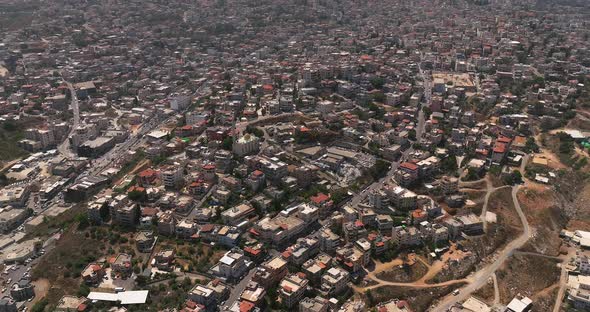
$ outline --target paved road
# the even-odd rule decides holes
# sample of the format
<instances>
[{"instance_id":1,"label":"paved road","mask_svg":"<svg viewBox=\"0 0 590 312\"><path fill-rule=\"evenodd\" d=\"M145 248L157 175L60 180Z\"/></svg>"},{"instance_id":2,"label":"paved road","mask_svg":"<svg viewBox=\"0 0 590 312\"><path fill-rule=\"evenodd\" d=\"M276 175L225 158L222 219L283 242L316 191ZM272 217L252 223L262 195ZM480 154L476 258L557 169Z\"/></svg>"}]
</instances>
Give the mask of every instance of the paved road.
<instances>
[{"instance_id":1,"label":"paved road","mask_svg":"<svg viewBox=\"0 0 590 312\"><path fill-rule=\"evenodd\" d=\"M225 305L221 306L221 311L228 311L228 308L232 306L234 302L235 302L240 298L241 294L252 279L253 276L256 270L256 268L252 268L247 274L237 285L232 288L229 297L226 301Z\"/></svg>"},{"instance_id":2,"label":"paved road","mask_svg":"<svg viewBox=\"0 0 590 312\"><path fill-rule=\"evenodd\" d=\"M454 305L467 299L474 292L483 286L488 280L516 250L520 248L528 241L531 236L531 230L528 222L523 212L516 196L519 188L518 184L512 188L512 197L514 205L523 226L523 233L514 240L509 243L495 256L495 260L490 264L478 271L468 278L469 282L467 285L462 288L457 296L449 295L439 301L435 306L428 310L429 311L438 312L436 311L444 312L448 310Z\"/></svg>"},{"instance_id":3,"label":"paved road","mask_svg":"<svg viewBox=\"0 0 590 312\"><path fill-rule=\"evenodd\" d=\"M64 80L70 92L71 96L71 101L70 105L73 112L73 123L68 134L65 139L62 143L58 145L58 151L67 158L72 158L76 155L71 151L69 141L69 137L80 124L80 118L79 105L75 90L72 84L64 79Z\"/></svg>"},{"instance_id":4,"label":"paved road","mask_svg":"<svg viewBox=\"0 0 590 312\"><path fill-rule=\"evenodd\" d=\"M189 222L192 222L196 216L198 212L199 208L203 207L203 206L205 202L217 188L216 184L210 188L210 189L201 199L200 201L195 204L190 212L186 218Z\"/></svg>"}]
</instances>

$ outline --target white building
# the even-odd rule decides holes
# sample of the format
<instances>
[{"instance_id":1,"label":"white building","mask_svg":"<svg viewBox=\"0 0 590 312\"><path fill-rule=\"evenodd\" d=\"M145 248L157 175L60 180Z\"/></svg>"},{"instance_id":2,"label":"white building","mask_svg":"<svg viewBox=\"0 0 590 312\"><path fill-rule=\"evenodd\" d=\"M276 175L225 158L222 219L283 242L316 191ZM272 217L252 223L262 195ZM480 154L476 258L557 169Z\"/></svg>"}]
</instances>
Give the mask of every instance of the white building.
<instances>
[{"instance_id":1,"label":"white building","mask_svg":"<svg viewBox=\"0 0 590 312\"><path fill-rule=\"evenodd\" d=\"M176 111L178 111L186 109L190 104L191 100L190 96L186 95L176 94L169 99L170 103L170 108Z\"/></svg>"},{"instance_id":2,"label":"white building","mask_svg":"<svg viewBox=\"0 0 590 312\"><path fill-rule=\"evenodd\" d=\"M232 149L233 153L239 156L243 156L256 153L259 151L260 142L259 138L255 136L250 134L246 134L233 142Z\"/></svg>"},{"instance_id":3,"label":"white building","mask_svg":"<svg viewBox=\"0 0 590 312\"><path fill-rule=\"evenodd\" d=\"M161 177L163 182L166 187L173 188L178 187L181 183L183 179L183 167L179 165L171 165L164 168L161 172Z\"/></svg>"},{"instance_id":4,"label":"white building","mask_svg":"<svg viewBox=\"0 0 590 312\"><path fill-rule=\"evenodd\" d=\"M211 270L212 274L230 280L239 279L247 272L249 263L247 262L242 250L235 248L225 253L225 254L219 261Z\"/></svg>"},{"instance_id":5,"label":"white building","mask_svg":"<svg viewBox=\"0 0 590 312\"><path fill-rule=\"evenodd\" d=\"M349 277L349 273L343 269L337 268L331 268L322 276L321 283L321 292L327 296L334 296L339 294L345 291L348 286Z\"/></svg>"}]
</instances>

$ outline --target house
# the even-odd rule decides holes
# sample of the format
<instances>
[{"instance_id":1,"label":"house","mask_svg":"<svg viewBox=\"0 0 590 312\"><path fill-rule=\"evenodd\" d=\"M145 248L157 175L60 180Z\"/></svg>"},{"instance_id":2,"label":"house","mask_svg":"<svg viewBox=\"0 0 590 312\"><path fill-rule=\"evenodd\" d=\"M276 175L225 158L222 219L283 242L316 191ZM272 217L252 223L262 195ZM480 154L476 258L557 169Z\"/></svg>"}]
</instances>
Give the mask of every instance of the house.
<instances>
[{"instance_id":1,"label":"house","mask_svg":"<svg viewBox=\"0 0 590 312\"><path fill-rule=\"evenodd\" d=\"M86 268L81 272L82 280L88 285L96 285L100 284L103 280L103 279L106 274L106 272L102 265L95 263L91 263L86 266Z\"/></svg>"},{"instance_id":2,"label":"house","mask_svg":"<svg viewBox=\"0 0 590 312\"><path fill-rule=\"evenodd\" d=\"M155 266L160 270L166 271L170 271L172 270L172 266L175 258L175 251L170 249L168 250L163 250L157 253L154 258L155 262Z\"/></svg>"},{"instance_id":3,"label":"house","mask_svg":"<svg viewBox=\"0 0 590 312\"><path fill-rule=\"evenodd\" d=\"M135 236L135 240L137 248L140 252L148 253L151 252L154 246L156 241L156 237L154 235L152 231L139 231Z\"/></svg>"},{"instance_id":4,"label":"house","mask_svg":"<svg viewBox=\"0 0 590 312\"><path fill-rule=\"evenodd\" d=\"M513 298L507 306L504 312L526 312L531 310L532 305L532 301L530 298L517 296L517 297Z\"/></svg>"},{"instance_id":5,"label":"house","mask_svg":"<svg viewBox=\"0 0 590 312\"><path fill-rule=\"evenodd\" d=\"M111 264L112 269L114 274L115 274L123 278L131 276L133 272L132 259L131 255L122 253L121 252L114 260Z\"/></svg>"}]
</instances>

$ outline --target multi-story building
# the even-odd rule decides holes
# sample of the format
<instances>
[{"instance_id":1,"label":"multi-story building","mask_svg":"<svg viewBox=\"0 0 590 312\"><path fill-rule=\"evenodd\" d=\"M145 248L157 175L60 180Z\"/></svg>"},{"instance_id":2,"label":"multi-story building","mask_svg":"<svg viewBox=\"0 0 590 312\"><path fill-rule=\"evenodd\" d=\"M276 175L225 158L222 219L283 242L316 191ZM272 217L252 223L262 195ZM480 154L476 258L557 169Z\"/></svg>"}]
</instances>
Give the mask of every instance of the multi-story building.
<instances>
[{"instance_id":1,"label":"multi-story building","mask_svg":"<svg viewBox=\"0 0 590 312\"><path fill-rule=\"evenodd\" d=\"M141 252L151 252L154 246L156 239L153 232L151 231L139 231L135 236L135 240L137 249Z\"/></svg>"},{"instance_id":2,"label":"multi-story building","mask_svg":"<svg viewBox=\"0 0 590 312\"><path fill-rule=\"evenodd\" d=\"M260 144L260 139L254 135L249 134L245 134L245 135L239 138L233 142L232 146L232 150L234 154L241 157L243 156L258 153Z\"/></svg>"},{"instance_id":3,"label":"multi-story building","mask_svg":"<svg viewBox=\"0 0 590 312\"><path fill-rule=\"evenodd\" d=\"M578 255L575 260L576 265L577 267L577 271L584 275L590 275L590 259L588 256L584 255Z\"/></svg>"},{"instance_id":4,"label":"multi-story building","mask_svg":"<svg viewBox=\"0 0 590 312\"><path fill-rule=\"evenodd\" d=\"M163 168L160 175L164 185L169 188L176 188L180 186L183 182L183 175L184 167L177 164L173 165L169 165Z\"/></svg>"},{"instance_id":5,"label":"multi-story building","mask_svg":"<svg viewBox=\"0 0 590 312\"><path fill-rule=\"evenodd\" d=\"M279 290L279 295L282 299L282 303L289 308L291 308L298 304L303 297L307 287L309 281L303 277L302 278L303 274L294 274L287 276L281 280Z\"/></svg>"},{"instance_id":6,"label":"multi-story building","mask_svg":"<svg viewBox=\"0 0 590 312\"><path fill-rule=\"evenodd\" d=\"M113 222L120 225L127 226L131 227L136 225L139 219L139 209L137 205L133 203L128 203L130 204L118 206L111 209L111 214Z\"/></svg>"},{"instance_id":7,"label":"multi-story building","mask_svg":"<svg viewBox=\"0 0 590 312\"><path fill-rule=\"evenodd\" d=\"M21 278L21 279L12 285L10 290L10 294L13 299L20 302L35 297L34 286L29 279L25 278Z\"/></svg>"},{"instance_id":8,"label":"multi-story building","mask_svg":"<svg viewBox=\"0 0 590 312\"><path fill-rule=\"evenodd\" d=\"M239 224L255 213L255 209L251 205L247 203L243 203L233 207L229 209L222 212L221 215L223 222L226 224L234 225L234 226Z\"/></svg>"},{"instance_id":9,"label":"multi-story building","mask_svg":"<svg viewBox=\"0 0 590 312\"><path fill-rule=\"evenodd\" d=\"M307 297L300 301L299 306L299 312L328 312L329 307L329 303L328 299L323 298L319 296L315 296L317 297L311 298Z\"/></svg>"},{"instance_id":10,"label":"multi-story building","mask_svg":"<svg viewBox=\"0 0 590 312\"><path fill-rule=\"evenodd\" d=\"M319 240L311 237L304 238L299 238L295 244L287 248L282 254L283 258L295 265L302 265L306 261L312 257L319 253L320 247Z\"/></svg>"},{"instance_id":11,"label":"multi-story building","mask_svg":"<svg viewBox=\"0 0 590 312\"><path fill-rule=\"evenodd\" d=\"M590 309L590 276L586 275L577 275L577 283L570 287L568 293L568 301L572 303L573 306L577 309L583 310Z\"/></svg>"},{"instance_id":12,"label":"multi-story building","mask_svg":"<svg viewBox=\"0 0 590 312\"><path fill-rule=\"evenodd\" d=\"M387 187L386 186L385 190L388 195L391 204L396 208L400 210L408 210L415 209L417 204L417 194L407 189L400 186L391 185Z\"/></svg>"},{"instance_id":13,"label":"multi-story building","mask_svg":"<svg viewBox=\"0 0 590 312\"><path fill-rule=\"evenodd\" d=\"M246 260L243 251L237 248L233 248L233 249L225 253L225 254L214 267L210 270L212 274L226 279L227 280L233 280L241 278L247 271L250 262Z\"/></svg>"},{"instance_id":14,"label":"multi-story building","mask_svg":"<svg viewBox=\"0 0 590 312\"><path fill-rule=\"evenodd\" d=\"M175 257L175 252L172 248L167 250L163 250L158 252L154 257L155 262L155 266L160 270L165 271L171 271L173 268L173 264Z\"/></svg>"},{"instance_id":15,"label":"multi-story building","mask_svg":"<svg viewBox=\"0 0 590 312\"><path fill-rule=\"evenodd\" d=\"M420 233L416 228L412 226L408 227L401 226L393 227L392 235L392 239L395 244L399 246L413 246L422 244L422 239Z\"/></svg>"},{"instance_id":16,"label":"multi-story building","mask_svg":"<svg viewBox=\"0 0 590 312\"><path fill-rule=\"evenodd\" d=\"M333 232L330 228L325 227L320 230L319 241L320 239L320 249L325 252L330 253L334 252L341 242L340 236L339 236Z\"/></svg>"},{"instance_id":17,"label":"multi-story building","mask_svg":"<svg viewBox=\"0 0 590 312\"><path fill-rule=\"evenodd\" d=\"M441 191L443 194L447 195L456 193L458 190L458 178L450 176L443 176L440 181Z\"/></svg>"},{"instance_id":18,"label":"multi-story building","mask_svg":"<svg viewBox=\"0 0 590 312\"><path fill-rule=\"evenodd\" d=\"M325 253L320 253L320 254L313 258L305 262L302 266L302 271L306 274L306 278L310 280L314 284L320 285L321 276L332 266L333 258Z\"/></svg>"},{"instance_id":19,"label":"multi-story building","mask_svg":"<svg viewBox=\"0 0 590 312\"><path fill-rule=\"evenodd\" d=\"M255 224L255 230L259 232L260 238L264 241L269 242L276 246L282 245L291 240L296 239L298 235L302 233L305 228L306 223L298 217L291 215L286 216L280 212L278 215L272 218L268 217L263 218Z\"/></svg>"},{"instance_id":20,"label":"multi-story building","mask_svg":"<svg viewBox=\"0 0 590 312\"><path fill-rule=\"evenodd\" d=\"M4 211L0 212L0 231L3 233L7 233L22 224L29 214L26 209L17 209L9 206L4 209Z\"/></svg>"},{"instance_id":21,"label":"multi-story building","mask_svg":"<svg viewBox=\"0 0 590 312\"><path fill-rule=\"evenodd\" d=\"M192 288L188 294L188 298L194 302L202 305L205 307L205 311L215 311L218 304L218 299L214 290L208 287L203 285L197 284Z\"/></svg>"},{"instance_id":22,"label":"multi-story building","mask_svg":"<svg viewBox=\"0 0 590 312\"><path fill-rule=\"evenodd\" d=\"M253 281L250 281L245 288L242 293L240 297L241 300L254 304L254 306L261 307L264 305L264 300L266 293L266 291L264 287Z\"/></svg>"},{"instance_id":23,"label":"multi-story building","mask_svg":"<svg viewBox=\"0 0 590 312\"><path fill-rule=\"evenodd\" d=\"M175 234L176 232L176 218L171 210L161 213L159 216L157 225L158 233L162 235L171 236Z\"/></svg>"},{"instance_id":24,"label":"multi-story building","mask_svg":"<svg viewBox=\"0 0 590 312\"><path fill-rule=\"evenodd\" d=\"M252 279L261 285L266 288L272 287L277 284L280 280L288 274L288 262L280 256L276 256L270 260L261 264L257 269Z\"/></svg>"},{"instance_id":25,"label":"multi-story building","mask_svg":"<svg viewBox=\"0 0 590 312\"><path fill-rule=\"evenodd\" d=\"M345 270L338 268L334 267L330 269L322 276L320 292L325 296L336 296L344 292L348 287L349 277L349 273Z\"/></svg>"}]
</instances>

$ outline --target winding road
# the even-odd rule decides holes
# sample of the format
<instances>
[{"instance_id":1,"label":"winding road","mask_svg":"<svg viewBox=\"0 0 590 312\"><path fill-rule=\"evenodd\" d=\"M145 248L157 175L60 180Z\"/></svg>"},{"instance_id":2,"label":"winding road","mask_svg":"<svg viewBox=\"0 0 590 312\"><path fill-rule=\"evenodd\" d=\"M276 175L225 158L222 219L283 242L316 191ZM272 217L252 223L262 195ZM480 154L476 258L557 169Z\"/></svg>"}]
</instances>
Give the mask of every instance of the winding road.
<instances>
[{"instance_id":1,"label":"winding road","mask_svg":"<svg viewBox=\"0 0 590 312\"><path fill-rule=\"evenodd\" d=\"M440 300L436 305L428 310L434 312L438 311L445 312L457 303L468 299L471 294L483 286L504 263L509 257L513 255L515 251L523 246L531 237L531 230L529 224L517 198L517 195L520 185L512 186L512 197L515 208L523 226L523 232L514 240L509 243L494 257L494 261L480 270L476 272L471 276L467 278L468 284L460 289L459 294L455 295L448 295Z\"/></svg>"}]
</instances>

